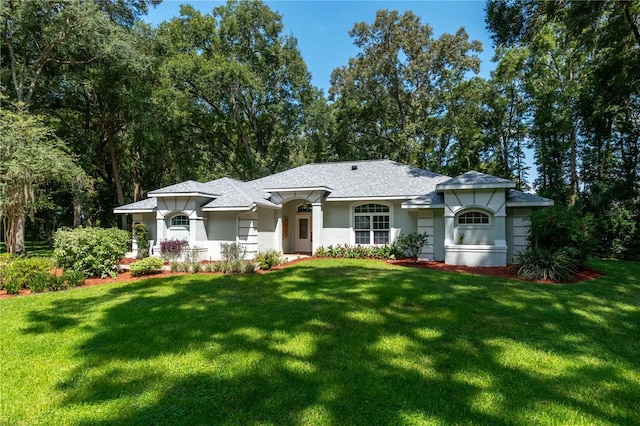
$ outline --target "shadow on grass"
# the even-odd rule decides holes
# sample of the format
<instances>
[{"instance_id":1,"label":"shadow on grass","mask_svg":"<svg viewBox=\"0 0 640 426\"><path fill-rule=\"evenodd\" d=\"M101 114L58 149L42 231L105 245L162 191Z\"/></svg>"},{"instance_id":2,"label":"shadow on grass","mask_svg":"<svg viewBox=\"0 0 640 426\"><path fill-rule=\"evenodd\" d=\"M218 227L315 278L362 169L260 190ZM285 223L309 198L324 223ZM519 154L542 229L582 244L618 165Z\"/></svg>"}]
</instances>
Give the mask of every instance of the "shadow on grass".
<instances>
[{"instance_id":1,"label":"shadow on grass","mask_svg":"<svg viewBox=\"0 0 640 426\"><path fill-rule=\"evenodd\" d=\"M299 424L479 423L484 424L596 422L638 424L640 352L640 283L630 276L625 284L619 282L618 268L611 269L608 280L563 287L537 285L489 277L392 267L381 263L344 260L303 263L264 275L238 276L186 276L141 281L111 289L101 297L60 302L52 312L33 311L26 332L40 333L76 326L95 308L102 312L97 328L76 351L77 368L59 385L64 407L128 401L104 419L97 414L75 419L82 424L246 424L250 423ZM640 270L639 264L627 263L628 267Z\"/></svg>"}]
</instances>

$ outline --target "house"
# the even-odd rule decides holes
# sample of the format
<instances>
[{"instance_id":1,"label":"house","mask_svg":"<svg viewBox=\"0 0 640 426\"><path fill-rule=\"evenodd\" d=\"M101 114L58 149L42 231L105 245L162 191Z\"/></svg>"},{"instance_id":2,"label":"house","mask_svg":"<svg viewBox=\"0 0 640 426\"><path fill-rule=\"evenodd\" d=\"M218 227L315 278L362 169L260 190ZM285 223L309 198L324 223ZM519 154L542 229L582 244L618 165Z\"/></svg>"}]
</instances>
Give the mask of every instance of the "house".
<instances>
[{"instance_id":1,"label":"house","mask_svg":"<svg viewBox=\"0 0 640 426\"><path fill-rule=\"evenodd\" d=\"M452 178L389 160L375 160L309 164L248 182L223 178L204 183L188 181L149 192L147 199L116 208L115 213L133 215L133 223L146 223L150 228L152 254L159 255L161 241L169 239L187 239L191 248L198 247L203 259L221 259L220 243L235 242L244 244L250 258L260 251L272 249L286 253L312 253L322 246L343 244L358 245L380 245L394 243L399 235L416 232L429 234L428 243L421 252L420 259L442 261L450 264L480 266L503 266L512 262L515 254L525 246L530 213L533 208L554 205L552 200L515 190L514 182L474 171Z\"/></svg>"}]
</instances>

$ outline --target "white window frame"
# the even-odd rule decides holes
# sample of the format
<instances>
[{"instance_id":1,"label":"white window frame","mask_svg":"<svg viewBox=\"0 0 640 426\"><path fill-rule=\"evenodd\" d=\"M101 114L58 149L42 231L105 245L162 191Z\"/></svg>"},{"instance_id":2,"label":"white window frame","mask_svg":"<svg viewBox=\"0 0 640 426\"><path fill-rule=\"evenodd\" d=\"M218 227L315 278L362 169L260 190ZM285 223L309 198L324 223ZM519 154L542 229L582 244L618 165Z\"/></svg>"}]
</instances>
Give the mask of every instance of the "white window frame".
<instances>
[{"instance_id":1,"label":"white window frame","mask_svg":"<svg viewBox=\"0 0 640 426\"><path fill-rule=\"evenodd\" d=\"M479 229L490 228L492 225L492 214L487 211L485 211L478 209L466 209L456 214L455 220L456 226L462 229ZM487 223L460 223L460 218L466 214L479 214L487 218Z\"/></svg>"},{"instance_id":2,"label":"white window frame","mask_svg":"<svg viewBox=\"0 0 640 426\"><path fill-rule=\"evenodd\" d=\"M172 228L184 228L189 229L190 225L189 224L189 216L183 213L178 213L180 214L173 215L169 220L169 227ZM181 218L179 217L185 217L187 223L185 224L174 224L174 220L177 218Z\"/></svg>"},{"instance_id":3,"label":"white window frame","mask_svg":"<svg viewBox=\"0 0 640 426\"><path fill-rule=\"evenodd\" d=\"M389 245L393 243L393 238L394 234L393 229L393 204L387 202L377 201L360 201L351 205L350 212L350 218L351 224L350 228L351 240L351 245L372 246L378 246ZM356 212L357 208L364 205L380 205L389 210L385 212ZM374 216L386 216L388 219L388 229L374 229ZM355 228L356 217L369 217L369 224L370 226L368 230L360 229ZM388 232L388 241L385 243L375 243L375 232ZM359 243L356 239L357 232L364 232L369 231L369 243Z\"/></svg>"}]
</instances>

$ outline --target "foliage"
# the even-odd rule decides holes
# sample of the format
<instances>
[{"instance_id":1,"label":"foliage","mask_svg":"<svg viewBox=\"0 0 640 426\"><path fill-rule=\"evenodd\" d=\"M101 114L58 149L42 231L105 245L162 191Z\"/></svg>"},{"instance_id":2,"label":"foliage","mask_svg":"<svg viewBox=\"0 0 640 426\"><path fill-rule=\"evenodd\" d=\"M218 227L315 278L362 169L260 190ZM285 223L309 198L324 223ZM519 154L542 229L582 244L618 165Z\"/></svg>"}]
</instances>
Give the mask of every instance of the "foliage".
<instances>
[{"instance_id":1,"label":"foliage","mask_svg":"<svg viewBox=\"0 0 640 426\"><path fill-rule=\"evenodd\" d=\"M275 250L269 250L265 252L258 252L255 259L257 264L260 269L267 270L279 265L285 262L287 260L283 257L282 253Z\"/></svg>"},{"instance_id":2,"label":"foliage","mask_svg":"<svg viewBox=\"0 0 640 426\"><path fill-rule=\"evenodd\" d=\"M53 266L51 259L45 258L22 258L18 257L13 259L9 262L5 263L0 274L0 283L6 290L8 294L16 294L23 289L30 289L35 292L44 291L48 286L49 281L47 276L51 276L50 271Z\"/></svg>"},{"instance_id":3,"label":"foliage","mask_svg":"<svg viewBox=\"0 0 640 426\"><path fill-rule=\"evenodd\" d=\"M0 330L3 401L11 401L10 409L0 409L0 424L314 424L379 424L382 418L400 424L512 424L569 425L637 424L640 377L637 347L640 324L640 262L594 260L589 265L605 276L575 285L543 286L501 278L424 269L402 268L375 261L323 258L264 275L225 276L191 275L84 288L80 291L0 300L3 321ZM325 403L318 397L336 393L345 396ZM211 410L212 406L233 406L235 410ZM470 409L480 395L482 403Z\"/></svg>"},{"instance_id":4,"label":"foliage","mask_svg":"<svg viewBox=\"0 0 640 426\"><path fill-rule=\"evenodd\" d=\"M401 234L398 238L396 242L398 249L417 261L418 258L423 248L427 245L428 241L428 234L425 232L421 234L416 232L408 234Z\"/></svg>"},{"instance_id":5,"label":"foliage","mask_svg":"<svg viewBox=\"0 0 640 426\"><path fill-rule=\"evenodd\" d=\"M118 272L118 263L127 252L130 241L130 233L114 228L76 228L74 229L59 229L54 236L54 249L53 256L56 263L59 267L81 271L86 277L97 277L116 276Z\"/></svg>"},{"instance_id":6,"label":"foliage","mask_svg":"<svg viewBox=\"0 0 640 426\"><path fill-rule=\"evenodd\" d=\"M146 257L148 258L141 259L135 262L130 265L130 271L132 276L136 277L140 276L149 275L158 272L162 268L163 262L161 258L155 257Z\"/></svg>"},{"instance_id":7,"label":"foliage","mask_svg":"<svg viewBox=\"0 0 640 426\"><path fill-rule=\"evenodd\" d=\"M54 135L52 129L44 124L42 117L32 115L20 110L14 111L5 105L0 110L0 219L9 253L23 254L25 250L25 228L27 216L32 216L38 210L51 204L51 200L44 190L45 184L55 181L63 183L69 188L74 187L79 191L87 185L87 176L76 164L67 151L64 143ZM5 97L0 95L0 102L5 103Z\"/></svg>"},{"instance_id":8,"label":"foliage","mask_svg":"<svg viewBox=\"0 0 640 426\"><path fill-rule=\"evenodd\" d=\"M169 240L164 240L160 242L160 250L161 258L166 262L171 262L175 261L181 257L183 252L188 246L189 244L187 240L180 240L173 239Z\"/></svg>"},{"instance_id":9,"label":"foliage","mask_svg":"<svg viewBox=\"0 0 640 426\"><path fill-rule=\"evenodd\" d=\"M396 244L391 245L369 246L364 246L358 245L352 246L348 244L341 245L339 244L335 246L331 245L326 247L322 246L317 249L315 256L320 257L345 258L350 258L361 259L365 258L380 259L389 259L393 256L402 256L402 252Z\"/></svg>"},{"instance_id":10,"label":"foliage","mask_svg":"<svg viewBox=\"0 0 640 426\"><path fill-rule=\"evenodd\" d=\"M532 246L517 254L515 263L518 275L528 280L552 280L558 282L568 282L578 270L578 264L572 251L567 248L552 249L543 247Z\"/></svg>"},{"instance_id":11,"label":"foliage","mask_svg":"<svg viewBox=\"0 0 640 426\"><path fill-rule=\"evenodd\" d=\"M145 258L149 256L149 244L150 230L147 224L142 223L138 223L133 225L133 230L135 237L137 241L138 251L137 255L138 259Z\"/></svg>"},{"instance_id":12,"label":"foliage","mask_svg":"<svg viewBox=\"0 0 640 426\"><path fill-rule=\"evenodd\" d=\"M590 215L584 215L575 207L555 206L534 211L531 216L531 221L529 238L529 246L550 250L552 253L562 248L575 260L578 266L582 265L587 258L593 254L594 250L593 219Z\"/></svg>"},{"instance_id":13,"label":"foliage","mask_svg":"<svg viewBox=\"0 0 640 426\"><path fill-rule=\"evenodd\" d=\"M483 48L478 40L470 41L463 27L454 34L444 34L437 39L432 38L433 32L430 26L420 22L420 18L410 11L379 10L373 23L357 22L349 33L360 52L345 65L334 70L331 76L330 99L334 101L337 131L334 145L339 157L345 159L356 158L361 159L388 158L421 167L428 167L440 172L448 165L479 168L480 162L477 154L480 132L479 119L470 119L480 113L480 95L483 85L480 80L469 80L466 75L478 72L480 63L477 55Z\"/></svg>"},{"instance_id":14,"label":"foliage","mask_svg":"<svg viewBox=\"0 0 640 426\"><path fill-rule=\"evenodd\" d=\"M78 270L70 269L63 270L62 279L65 285L65 287L70 288L77 287L83 285L85 281L85 277L83 272ZM55 288L51 290L56 290Z\"/></svg>"},{"instance_id":15,"label":"foliage","mask_svg":"<svg viewBox=\"0 0 640 426\"><path fill-rule=\"evenodd\" d=\"M221 254L222 260L226 262L238 261L242 261L245 259L247 252L246 246L242 244L238 243L220 243Z\"/></svg>"}]
</instances>

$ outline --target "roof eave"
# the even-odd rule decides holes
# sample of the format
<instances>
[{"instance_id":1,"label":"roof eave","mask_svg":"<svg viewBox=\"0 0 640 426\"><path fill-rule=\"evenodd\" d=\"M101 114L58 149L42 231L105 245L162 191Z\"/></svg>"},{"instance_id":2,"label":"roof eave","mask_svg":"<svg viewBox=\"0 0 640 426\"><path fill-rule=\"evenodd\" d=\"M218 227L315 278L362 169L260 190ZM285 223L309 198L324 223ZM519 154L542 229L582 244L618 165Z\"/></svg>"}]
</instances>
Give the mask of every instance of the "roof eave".
<instances>
[{"instance_id":1,"label":"roof eave","mask_svg":"<svg viewBox=\"0 0 640 426\"><path fill-rule=\"evenodd\" d=\"M547 200L545 201L507 201L506 203L506 207L546 207L555 205L553 200Z\"/></svg>"},{"instance_id":2,"label":"roof eave","mask_svg":"<svg viewBox=\"0 0 640 426\"><path fill-rule=\"evenodd\" d=\"M445 208L445 204L404 204L404 202L401 206L402 209L436 209Z\"/></svg>"},{"instance_id":3,"label":"roof eave","mask_svg":"<svg viewBox=\"0 0 640 426\"><path fill-rule=\"evenodd\" d=\"M516 188L515 183L508 183L497 183L487 184L489 183L481 184L448 184L444 183L436 185L436 190L439 191L448 190L471 189L512 189Z\"/></svg>"},{"instance_id":4,"label":"roof eave","mask_svg":"<svg viewBox=\"0 0 640 426\"><path fill-rule=\"evenodd\" d=\"M328 201L371 201L382 200L380 201L389 200L404 200L411 199L417 195L405 195L403 196L371 196L349 197L334 197L330 196L325 199Z\"/></svg>"},{"instance_id":5,"label":"roof eave","mask_svg":"<svg viewBox=\"0 0 640 426\"><path fill-rule=\"evenodd\" d=\"M165 193L163 192L159 193L153 191L148 193L148 196L153 197L159 198L164 197L194 197L192 196L199 197L212 198L216 198L222 196L219 194L213 194L197 192L169 192Z\"/></svg>"},{"instance_id":6,"label":"roof eave","mask_svg":"<svg viewBox=\"0 0 640 426\"><path fill-rule=\"evenodd\" d=\"M141 213L151 213L155 212L155 209L121 209L117 208L113 210L114 215L115 214L122 214Z\"/></svg>"},{"instance_id":7,"label":"roof eave","mask_svg":"<svg viewBox=\"0 0 640 426\"><path fill-rule=\"evenodd\" d=\"M322 186L316 187L298 187L276 188L263 188L263 192L284 192L305 191L328 191L330 192L334 190L328 187Z\"/></svg>"}]
</instances>

